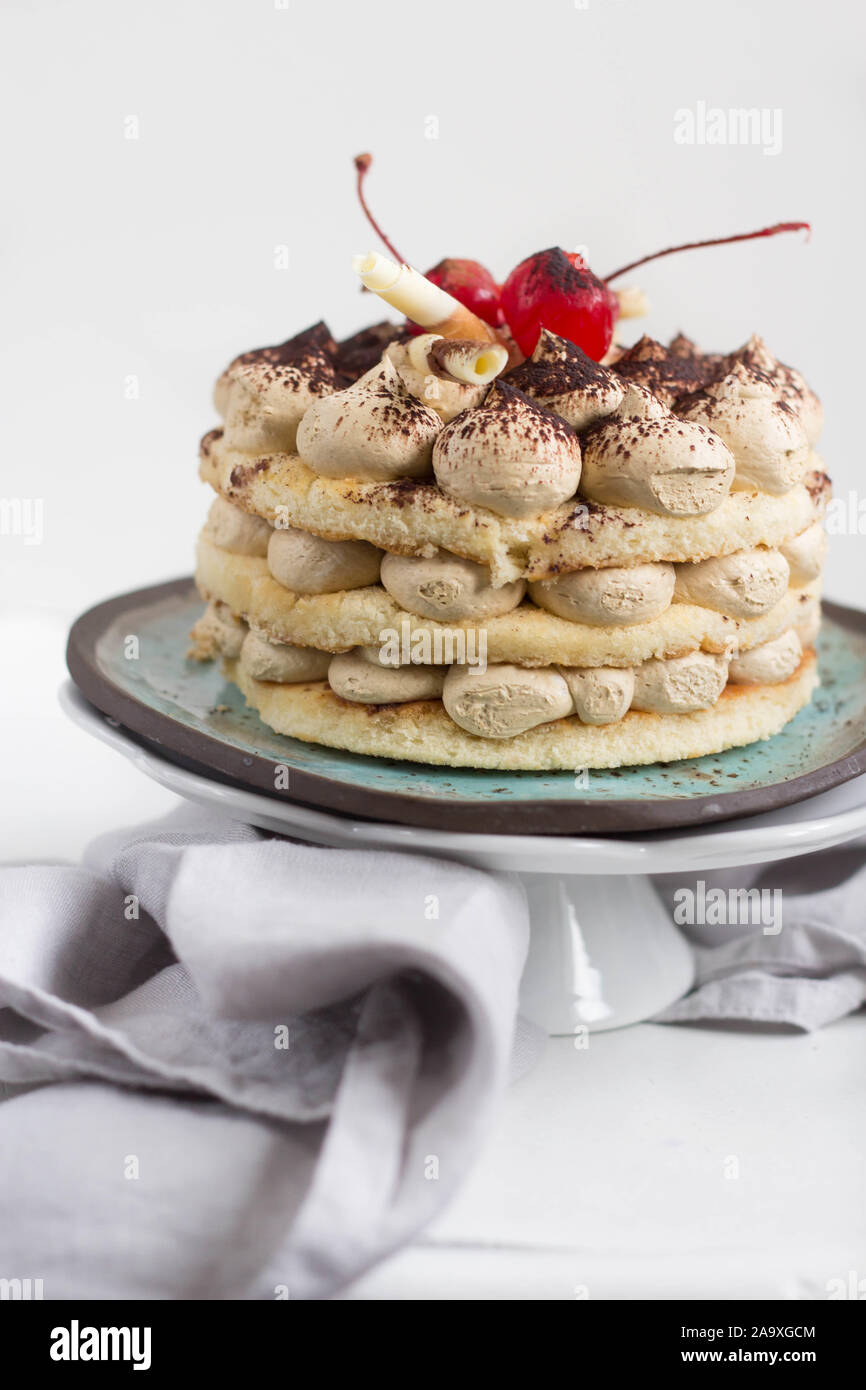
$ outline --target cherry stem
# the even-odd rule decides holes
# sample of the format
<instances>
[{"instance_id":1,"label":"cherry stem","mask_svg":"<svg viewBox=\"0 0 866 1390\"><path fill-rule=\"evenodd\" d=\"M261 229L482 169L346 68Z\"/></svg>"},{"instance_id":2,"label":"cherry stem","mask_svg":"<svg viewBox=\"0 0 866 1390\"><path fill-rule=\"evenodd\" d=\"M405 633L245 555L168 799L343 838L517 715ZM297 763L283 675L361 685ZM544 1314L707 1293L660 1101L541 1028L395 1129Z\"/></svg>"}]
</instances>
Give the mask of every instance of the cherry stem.
<instances>
[{"instance_id":1,"label":"cherry stem","mask_svg":"<svg viewBox=\"0 0 866 1390\"><path fill-rule=\"evenodd\" d=\"M398 263L405 264L406 262L383 231L373 216L368 206L364 195L363 184L366 175L372 163L372 154L364 153L355 157L354 164L357 171L357 193L363 211L374 231L388 250Z\"/></svg>"},{"instance_id":2,"label":"cherry stem","mask_svg":"<svg viewBox=\"0 0 866 1390\"><path fill-rule=\"evenodd\" d=\"M811 235L811 225L806 222L783 222L752 232L707 240L691 242L665 249L631 262L604 278L607 283L632 270L649 262L671 254L692 249L772 236L780 233L804 230Z\"/></svg>"}]
</instances>

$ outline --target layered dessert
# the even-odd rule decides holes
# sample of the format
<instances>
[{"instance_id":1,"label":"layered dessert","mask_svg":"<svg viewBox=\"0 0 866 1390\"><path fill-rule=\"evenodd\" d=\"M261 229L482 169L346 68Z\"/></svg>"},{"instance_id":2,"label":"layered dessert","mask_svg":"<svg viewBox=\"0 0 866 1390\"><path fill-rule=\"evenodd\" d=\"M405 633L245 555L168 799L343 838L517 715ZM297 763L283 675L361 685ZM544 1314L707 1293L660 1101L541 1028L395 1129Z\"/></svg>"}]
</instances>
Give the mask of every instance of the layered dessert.
<instances>
[{"instance_id":1,"label":"layered dessert","mask_svg":"<svg viewBox=\"0 0 866 1390\"><path fill-rule=\"evenodd\" d=\"M196 582L207 608L193 631L192 656L223 661L225 674L271 729L293 738L381 758L504 770L607 768L697 757L774 736L807 704L814 689L828 482L815 449L821 425L820 402L796 370L778 361L758 336L728 354L704 352L682 335L666 346L646 336L626 350L613 342L614 326L640 302L592 276L580 258L555 250L525 261L487 303L477 276L472 295L375 253L356 260L366 287L406 316L337 341L322 322L279 345L242 353L220 375L214 398L223 423L201 441L200 472L215 494L197 547Z\"/></svg>"}]
</instances>

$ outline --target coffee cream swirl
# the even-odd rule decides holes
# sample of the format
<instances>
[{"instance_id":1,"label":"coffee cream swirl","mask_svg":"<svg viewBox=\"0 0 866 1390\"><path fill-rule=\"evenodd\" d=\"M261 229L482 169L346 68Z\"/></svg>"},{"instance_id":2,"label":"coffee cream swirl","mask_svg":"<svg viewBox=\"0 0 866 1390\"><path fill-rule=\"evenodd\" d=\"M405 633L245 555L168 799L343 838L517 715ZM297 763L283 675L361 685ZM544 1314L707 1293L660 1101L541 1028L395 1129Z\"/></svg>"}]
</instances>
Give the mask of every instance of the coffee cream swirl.
<instances>
[{"instance_id":1,"label":"coffee cream swirl","mask_svg":"<svg viewBox=\"0 0 866 1390\"><path fill-rule=\"evenodd\" d=\"M357 649L331 658L328 670L328 681L333 691L344 699L355 703L374 704L407 703L414 700L435 699L442 695L446 669L439 667L411 665L385 666L369 653Z\"/></svg>"},{"instance_id":2,"label":"coffee cream swirl","mask_svg":"<svg viewBox=\"0 0 866 1390\"><path fill-rule=\"evenodd\" d=\"M468 732L486 738L510 738L538 725L569 716L573 707L572 696L564 678L553 669L529 669L507 664L490 665L484 672L470 667L454 665L447 672L442 697L446 710L454 722Z\"/></svg>"},{"instance_id":3,"label":"coffee cream swirl","mask_svg":"<svg viewBox=\"0 0 866 1390\"><path fill-rule=\"evenodd\" d=\"M705 425L679 419L643 387L631 386L615 415L590 429L583 442L582 494L602 504L642 508L665 515L686 517L704 514L718 506L730 492L735 472L734 456L722 439Z\"/></svg>"},{"instance_id":4,"label":"coffee cream swirl","mask_svg":"<svg viewBox=\"0 0 866 1390\"><path fill-rule=\"evenodd\" d=\"M676 565L675 597L679 600L712 609L734 619L750 619L766 613L780 601L788 587L790 574L788 562L779 551L759 548L696 562Z\"/></svg>"},{"instance_id":5,"label":"coffee cream swirl","mask_svg":"<svg viewBox=\"0 0 866 1390\"><path fill-rule=\"evenodd\" d=\"M771 382L764 375L739 362L718 382L710 385L691 402L681 418L708 427L727 444L736 462L734 487L782 495L803 480L811 449L803 424L789 403L779 398Z\"/></svg>"},{"instance_id":6,"label":"coffee cream swirl","mask_svg":"<svg viewBox=\"0 0 866 1390\"><path fill-rule=\"evenodd\" d=\"M816 445L823 426L823 409L821 401L798 371L780 362L770 351L759 335L753 335L746 344L723 360L729 369L740 363L751 371L761 373L769 380L779 399L786 403L799 418L811 446Z\"/></svg>"},{"instance_id":7,"label":"coffee cream swirl","mask_svg":"<svg viewBox=\"0 0 866 1390\"><path fill-rule=\"evenodd\" d=\"M774 639L759 645L731 660L729 670L729 680L735 684L775 684L787 679L799 666L803 653L802 641L795 629L790 628Z\"/></svg>"},{"instance_id":8,"label":"coffee cream swirl","mask_svg":"<svg viewBox=\"0 0 866 1390\"><path fill-rule=\"evenodd\" d=\"M571 621L606 626L625 626L649 620L658 616L668 608L674 594L675 572L672 564L654 563L623 567L578 570L550 580L536 582L530 585L530 596L535 604L558 616Z\"/></svg>"},{"instance_id":9,"label":"coffee cream swirl","mask_svg":"<svg viewBox=\"0 0 866 1390\"><path fill-rule=\"evenodd\" d=\"M214 393L215 405L224 419L225 436L228 443L240 452L294 451L298 426L311 404L336 390L339 383L335 362L338 348L323 322L277 346L253 350L236 358L218 379Z\"/></svg>"},{"instance_id":10,"label":"coffee cream swirl","mask_svg":"<svg viewBox=\"0 0 866 1390\"><path fill-rule=\"evenodd\" d=\"M505 380L564 419L578 431L612 413L622 402L624 386L612 372L590 358L576 345L542 328L533 356L507 373Z\"/></svg>"},{"instance_id":11,"label":"coffee cream swirl","mask_svg":"<svg viewBox=\"0 0 866 1390\"><path fill-rule=\"evenodd\" d=\"M580 479L581 453L577 434L565 421L501 379L491 384L481 405L456 417L438 436L433 453L433 465L438 484L443 491L465 504L485 507L506 517L527 518L549 510L574 496Z\"/></svg>"},{"instance_id":12,"label":"coffee cream swirl","mask_svg":"<svg viewBox=\"0 0 866 1390\"><path fill-rule=\"evenodd\" d=\"M795 537L779 546L779 550L789 564L790 584L797 586L802 586L809 583L821 574L826 559L827 547L827 534L822 522L816 521Z\"/></svg>"},{"instance_id":13,"label":"coffee cream swirl","mask_svg":"<svg viewBox=\"0 0 866 1390\"><path fill-rule=\"evenodd\" d=\"M425 476L430 473L433 445L443 425L438 414L413 395L391 359L387 356L349 388L315 402L307 411L297 431L297 452L313 471L325 477L346 477L384 481Z\"/></svg>"},{"instance_id":14,"label":"coffee cream swirl","mask_svg":"<svg viewBox=\"0 0 866 1390\"><path fill-rule=\"evenodd\" d=\"M296 528L284 528L271 531L267 551L268 567L273 578L286 589L300 594L322 594L340 592L375 584L379 578L382 552L365 541L345 541L333 542Z\"/></svg>"},{"instance_id":15,"label":"coffee cream swirl","mask_svg":"<svg viewBox=\"0 0 866 1390\"><path fill-rule=\"evenodd\" d=\"M593 668L574 668L558 667L559 671L566 683L572 697L574 712L583 723L599 726L617 722L625 716L631 706L634 694L635 680L634 670L630 668L601 667Z\"/></svg>"},{"instance_id":16,"label":"coffee cream swirl","mask_svg":"<svg viewBox=\"0 0 866 1390\"><path fill-rule=\"evenodd\" d=\"M262 557L266 556L272 529L269 523L253 514L243 510L218 495L211 504L204 532L213 544L231 553Z\"/></svg>"},{"instance_id":17,"label":"coffee cream swirl","mask_svg":"<svg viewBox=\"0 0 866 1390\"><path fill-rule=\"evenodd\" d=\"M633 707L639 710L659 714L673 714L690 713L709 708L716 703L727 681L729 664L724 657L696 651L680 657L663 660L650 660L636 668Z\"/></svg>"},{"instance_id":18,"label":"coffee cream swirl","mask_svg":"<svg viewBox=\"0 0 866 1390\"><path fill-rule=\"evenodd\" d=\"M526 590L525 582L518 581L495 588L491 585L489 569L439 549L434 557L407 557L385 554L381 567L381 582L390 595L408 612L442 622L452 622L467 619L483 620L499 616L511 611L520 603Z\"/></svg>"},{"instance_id":19,"label":"coffee cream swirl","mask_svg":"<svg viewBox=\"0 0 866 1390\"><path fill-rule=\"evenodd\" d=\"M251 629L246 635L240 650L240 664L253 679L288 684L326 680L332 654L317 649L273 642L264 634Z\"/></svg>"}]
</instances>

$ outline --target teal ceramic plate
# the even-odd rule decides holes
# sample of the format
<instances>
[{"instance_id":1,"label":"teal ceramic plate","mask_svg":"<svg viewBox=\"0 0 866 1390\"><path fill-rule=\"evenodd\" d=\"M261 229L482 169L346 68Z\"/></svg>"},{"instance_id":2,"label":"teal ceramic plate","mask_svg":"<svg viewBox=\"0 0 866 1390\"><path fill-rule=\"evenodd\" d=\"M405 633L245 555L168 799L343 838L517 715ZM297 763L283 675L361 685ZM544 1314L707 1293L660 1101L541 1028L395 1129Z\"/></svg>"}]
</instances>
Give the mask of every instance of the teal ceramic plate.
<instances>
[{"instance_id":1,"label":"teal ceramic plate","mask_svg":"<svg viewBox=\"0 0 866 1390\"><path fill-rule=\"evenodd\" d=\"M273 733L245 705L239 691L223 680L218 665L186 661L189 630L203 608L190 580L180 580L110 599L80 616L71 630L66 658L72 678L90 702L167 758L201 773L299 803L366 818L440 829L494 833L575 835L655 830L699 824L775 809L831 788L866 771L866 614L826 602L819 654L822 685L809 705L774 739L711 757L645 767L590 772L584 779L571 773L502 773L380 760L308 744ZM288 769L288 790L276 787L275 764Z\"/></svg>"}]
</instances>

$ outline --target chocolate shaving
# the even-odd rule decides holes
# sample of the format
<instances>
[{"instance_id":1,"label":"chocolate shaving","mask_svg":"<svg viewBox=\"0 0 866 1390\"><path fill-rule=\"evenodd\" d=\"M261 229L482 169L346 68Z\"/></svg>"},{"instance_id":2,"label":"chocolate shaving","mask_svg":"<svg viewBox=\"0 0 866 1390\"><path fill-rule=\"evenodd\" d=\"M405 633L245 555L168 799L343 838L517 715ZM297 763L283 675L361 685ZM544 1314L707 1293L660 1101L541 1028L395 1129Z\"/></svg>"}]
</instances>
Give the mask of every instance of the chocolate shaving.
<instances>
[{"instance_id":1,"label":"chocolate shaving","mask_svg":"<svg viewBox=\"0 0 866 1390\"><path fill-rule=\"evenodd\" d=\"M564 339L560 339L560 354L556 359L544 358L537 361L529 359L509 370L500 379L532 398L548 398L573 392L589 395L598 394L608 389L613 379L611 372L584 353L580 347Z\"/></svg>"},{"instance_id":2,"label":"chocolate shaving","mask_svg":"<svg viewBox=\"0 0 866 1390\"><path fill-rule=\"evenodd\" d=\"M378 364L385 349L393 342L405 341L410 337L404 325L398 325L385 320L361 330L335 345L334 364L339 380L339 387L351 385L357 379Z\"/></svg>"},{"instance_id":3,"label":"chocolate shaving","mask_svg":"<svg viewBox=\"0 0 866 1390\"><path fill-rule=\"evenodd\" d=\"M716 360L695 351L690 354L683 351L683 344L689 342L680 336L678 352L645 335L616 361L612 370L626 381L644 386L667 405L672 405L683 397L691 397L711 380Z\"/></svg>"}]
</instances>

